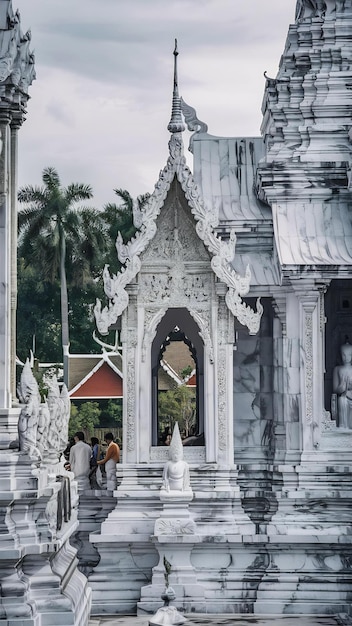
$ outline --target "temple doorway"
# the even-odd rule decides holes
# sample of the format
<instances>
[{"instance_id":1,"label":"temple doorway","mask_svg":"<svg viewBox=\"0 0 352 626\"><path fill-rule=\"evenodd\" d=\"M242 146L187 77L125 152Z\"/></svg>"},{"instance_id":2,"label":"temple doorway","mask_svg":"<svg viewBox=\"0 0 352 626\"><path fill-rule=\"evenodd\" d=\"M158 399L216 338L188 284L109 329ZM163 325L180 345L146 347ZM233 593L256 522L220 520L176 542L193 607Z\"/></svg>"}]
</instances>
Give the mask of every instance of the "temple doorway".
<instances>
[{"instance_id":1,"label":"temple doorway","mask_svg":"<svg viewBox=\"0 0 352 626\"><path fill-rule=\"evenodd\" d=\"M168 445L174 424L178 421L185 445L204 445L204 348L197 324L193 319L187 309L175 309L168 310L159 324L152 346L151 354L152 388L152 445Z\"/></svg>"}]
</instances>

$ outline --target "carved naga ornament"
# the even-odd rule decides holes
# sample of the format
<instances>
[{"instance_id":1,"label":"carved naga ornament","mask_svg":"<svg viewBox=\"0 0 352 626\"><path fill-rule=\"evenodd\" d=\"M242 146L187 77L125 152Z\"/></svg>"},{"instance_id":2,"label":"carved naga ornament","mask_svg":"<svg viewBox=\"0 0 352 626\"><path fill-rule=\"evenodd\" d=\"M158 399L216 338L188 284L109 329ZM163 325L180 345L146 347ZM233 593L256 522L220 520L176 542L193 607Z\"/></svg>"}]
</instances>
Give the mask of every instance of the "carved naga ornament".
<instances>
[{"instance_id":1,"label":"carved naga ornament","mask_svg":"<svg viewBox=\"0 0 352 626\"><path fill-rule=\"evenodd\" d=\"M6 82L15 87L15 91L20 93L28 98L28 88L36 77L34 62L35 63L34 53L30 50L31 36L30 29L26 33L22 33L20 15L18 11L14 12L12 6L12 2L8 3L6 19L7 23L7 31L3 30L2 40L2 52L0 62L0 97L4 96L4 90L1 84ZM12 92L6 91L7 97ZM11 94L12 99L15 94Z\"/></svg>"},{"instance_id":2,"label":"carved naga ornament","mask_svg":"<svg viewBox=\"0 0 352 626\"><path fill-rule=\"evenodd\" d=\"M230 233L229 242L222 241L215 231L218 221L214 211L206 209L198 187L186 162L183 149L182 133L185 127L183 121L180 98L178 94L177 75L177 47L175 47L174 89L171 118L168 128L172 134L169 143L169 157L166 165L160 173L155 188L138 217L140 229L128 243L124 244L120 233L118 233L116 243L117 255L123 266L118 274L111 276L107 264L103 271L104 290L109 301L107 306L102 307L101 301L97 299L94 309L97 328L101 335L107 335L110 327L128 306L129 298L125 287L134 280L141 268L140 256L152 240L157 230L156 221L164 204L174 178L176 177L182 189L196 223L196 232L212 256L211 267L216 276L227 285L226 304L235 317L248 328L250 334L256 334L259 329L263 308L258 297L255 311L243 301L242 297L248 294L250 287L251 273L248 265L244 277L237 273L230 264L234 257L236 238L234 230Z\"/></svg>"},{"instance_id":3,"label":"carved naga ornament","mask_svg":"<svg viewBox=\"0 0 352 626\"><path fill-rule=\"evenodd\" d=\"M34 376L28 358L22 371L17 390L21 408L18 425L19 449L22 454L27 454L32 460L43 461L50 464L58 461L67 444L68 436L68 426L70 415L70 401L65 384L60 391L56 375L47 376L44 381L48 390L46 401L42 402L37 381Z\"/></svg>"}]
</instances>

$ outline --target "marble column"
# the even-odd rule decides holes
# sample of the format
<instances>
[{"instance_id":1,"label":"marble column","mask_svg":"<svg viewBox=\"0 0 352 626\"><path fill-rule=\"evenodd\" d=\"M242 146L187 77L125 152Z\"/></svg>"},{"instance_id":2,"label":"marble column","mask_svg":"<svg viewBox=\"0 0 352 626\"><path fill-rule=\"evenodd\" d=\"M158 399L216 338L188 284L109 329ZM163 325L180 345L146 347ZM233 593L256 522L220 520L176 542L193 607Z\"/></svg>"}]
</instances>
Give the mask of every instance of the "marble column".
<instances>
[{"instance_id":1,"label":"marble column","mask_svg":"<svg viewBox=\"0 0 352 626\"><path fill-rule=\"evenodd\" d=\"M13 114L10 129L11 134L10 169L10 186L11 208L11 258L10 281L11 289L10 293L11 315L11 333L10 340L11 344L10 355L10 389L13 403L16 398L16 327L17 305L17 232L18 228L17 205L18 173L18 130L21 126L22 122L22 114Z\"/></svg>"},{"instance_id":2,"label":"marble column","mask_svg":"<svg viewBox=\"0 0 352 626\"><path fill-rule=\"evenodd\" d=\"M285 392L285 360L287 345L286 306L286 295L279 290L274 293L274 299L273 306L276 316L273 320L273 360L274 364L273 371L273 415L275 427L275 458L278 463L284 461L286 448L286 431L284 406L287 395Z\"/></svg>"},{"instance_id":3,"label":"marble column","mask_svg":"<svg viewBox=\"0 0 352 626\"><path fill-rule=\"evenodd\" d=\"M0 112L0 117L0 262L0 379L0 409L8 410L11 406L11 370L10 366L11 358L11 335L10 292L11 288L10 277L11 251L11 219L9 197L9 164L10 142L10 116L4 112Z\"/></svg>"},{"instance_id":4,"label":"marble column","mask_svg":"<svg viewBox=\"0 0 352 626\"><path fill-rule=\"evenodd\" d=\"M300 278L299 284L293 286L299 305L300 337L300 378L301 400L301 448L303 453L315 450L319 445L319 430L321 418L323 414L323 399L322 392L323 384L322 341L320 325L320 294L314 282Z\"/></svg>"},{"instance_id":5,"label":"marble column","mask_svg":"<svg viewBox=\"0 0 352 626\"><path fill-rule=\"evenodd\" d=\"M123 412L123 463L134 463L138 462L138 444L139 440L138 425L138 412L137 395L139 372L135 370L138 362L136 358L137 340L137 327L136 320L137 316L136 295L136 285L130 285L128 289L129 295L129 307L124 313L122 319L122 332L121 337L123 349L123 371L127 373L124 377Z\"/></svg>"},{"instance_id":6,"label":"marble column","mask_svg":"<svg viewBox=\"0 0 352 626\"><path fill-rule=\"evenodd\" d=\"M222 297L219 300L217 327L218 344L217 349L217 432L215 434L218 442L217 461L220 465L227 466L233 466L234 462L233 429L233 398L232 391L233 369L233 350L234 336L232 315L227 308L225 301Z\"/></svg>"}]
</instances>

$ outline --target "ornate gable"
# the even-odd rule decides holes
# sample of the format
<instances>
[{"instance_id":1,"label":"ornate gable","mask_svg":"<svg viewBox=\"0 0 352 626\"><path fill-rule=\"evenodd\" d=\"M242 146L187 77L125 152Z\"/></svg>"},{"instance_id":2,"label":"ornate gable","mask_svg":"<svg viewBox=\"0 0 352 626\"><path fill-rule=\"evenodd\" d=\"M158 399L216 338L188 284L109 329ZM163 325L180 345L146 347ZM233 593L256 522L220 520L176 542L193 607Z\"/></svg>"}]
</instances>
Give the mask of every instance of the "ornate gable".
<instances>
[{"instance_id":1,"label":"ornate gable","mask_svg":"<svg viewBox=\"0 0 352 626\"><path fill-rule=\"evenodd\" d=\"M169 144L170 155L166 166L161 172L153 193L143 210L141 217L141 227L134 239L124 245L122 238L118 233L116 245L119 260L125 265L117 275L110 276L107 265L104 270L104 289L110 303L104 309L98 299L94 309L97 326L100 333L105 335L128 305L127 285L135 281L142 267L142 258L146 263L158 250L158 245L163 241L160 251L165 264L167 251L171 252L171 225L166 240L162 238L173 208L165 202L174 179L178 181L190 211L194 218L195 227L191 227L186 237L186 232L190 219L186 222L183 215L183 224L180 235L193 244L195 250L202 249L202 255L209 253L211 268L215 275L227 286L226 299L227 306L238 320L249 329L250 334L256 334L259 329L262 312L262 307L258 298L256 311L250 308L241 298L249 293L251 274L248 266L244 276L239 275L231 266L231 262L234 257L236 236L233 230L229 242L225 242L214 232L217 222L214 212L206 210L197 186L185 160L181 133L172 134ZM177 207L177 212L181 210L182 204ZM171 259L167 262L171 265Z\"/></svg>"},{"instance_id":2,"label":"ornate gable","mask_svg":"<svg viewBox=\"0 0 352 626\"><path fill-rule=\"evenodd\" d=\"M182 257L183 261L210 263L211 256L202 241L196 233L196 225L194 220L185 201L183 192L177 180L174 180L171 186L163 207L162 211L157 218L156 223L157 228L156 233L145 252L142 253L142 263L153 263L153 265L163 265L176 263Z\"/></svg>"},{"instance_id":3,"label":"ornate gable","mask_svg":"<svg viewBox=\"0 0 352 626\"><path fill-rule=\"evenodd\" d=\"M258 298L255 311L241 299L249 293L251 274L248 265L244 276L239 275L233 268L230 262L234 259L236 236L234 230L230 233L230 240L224 243L214 230L218 224L218 217L213 207L206 208L197 185L184 157L182 135L184 129L180 99L178 94L176 62L177 52L175 48L175 70L173 104L170 125L169 157L165 168L161 171L153 193L144 207L139 218L140 229L133 240L124 245L121 235L117 236L116 247L119 260L125 265L118 274L111 276L106 265L103 275L105 292L109 300L108 306L103 307L98 299L94 309L98 330L103 335L107 334L110 327L128 306L129 298L126 287L136 281L143 264L152 261L166 270L163 276L164 284L159 283L156 275L149 276L149 284L146 284L146 274L141 280L146 293L155 286L154 297L162 298L165 306L176 306L172 302L172 285L182 282L183 289L178 291L178 296L198 287L197 274L190 271L185 272L183 264L206 260L216 278L227 286L225 297L227 306L234 316L254 334L258 332L263 309Z\"/></svg>"},{"instance_id":4,"label":"ornate gable","mask_svg":"<svg viewBox=\"0 0 352 626\"><path fill-rule=\"evenodd\" d=\"M162 307L169 306L184 306L189 308L192 304L209 301L212 293L213 273L210 266L211 256L205 246L196 233L196 226L188 207L178 181L174 179L162 210L156 221L157 229L154 237L145 251L141 256L142 267L138 277L138 284L143 304Z\"/></svg>"}]
</instances>

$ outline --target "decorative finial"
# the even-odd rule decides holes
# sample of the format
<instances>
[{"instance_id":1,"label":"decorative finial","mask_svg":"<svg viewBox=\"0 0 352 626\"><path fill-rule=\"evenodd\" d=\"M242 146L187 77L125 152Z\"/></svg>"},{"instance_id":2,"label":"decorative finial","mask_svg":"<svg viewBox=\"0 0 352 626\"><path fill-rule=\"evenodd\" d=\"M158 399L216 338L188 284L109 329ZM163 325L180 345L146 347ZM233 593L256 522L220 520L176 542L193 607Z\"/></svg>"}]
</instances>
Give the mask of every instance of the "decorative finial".
<instances>
[{"instance_id":1,"label":"decorative finial","mask_svg":"<svg viewBox=\"0 0 352 626\"><path fill-rule=\"evenodd\" d=\"M178 89L177 64L177 58L178 54L177 45L177 39L175 39L174 58L174 80L173 91L172 110L170 122L168 126L168 130L172 133L179 133L185 131L185 126L183 120L181 109L181 104Z\"/></svg>"}]
</instances>

